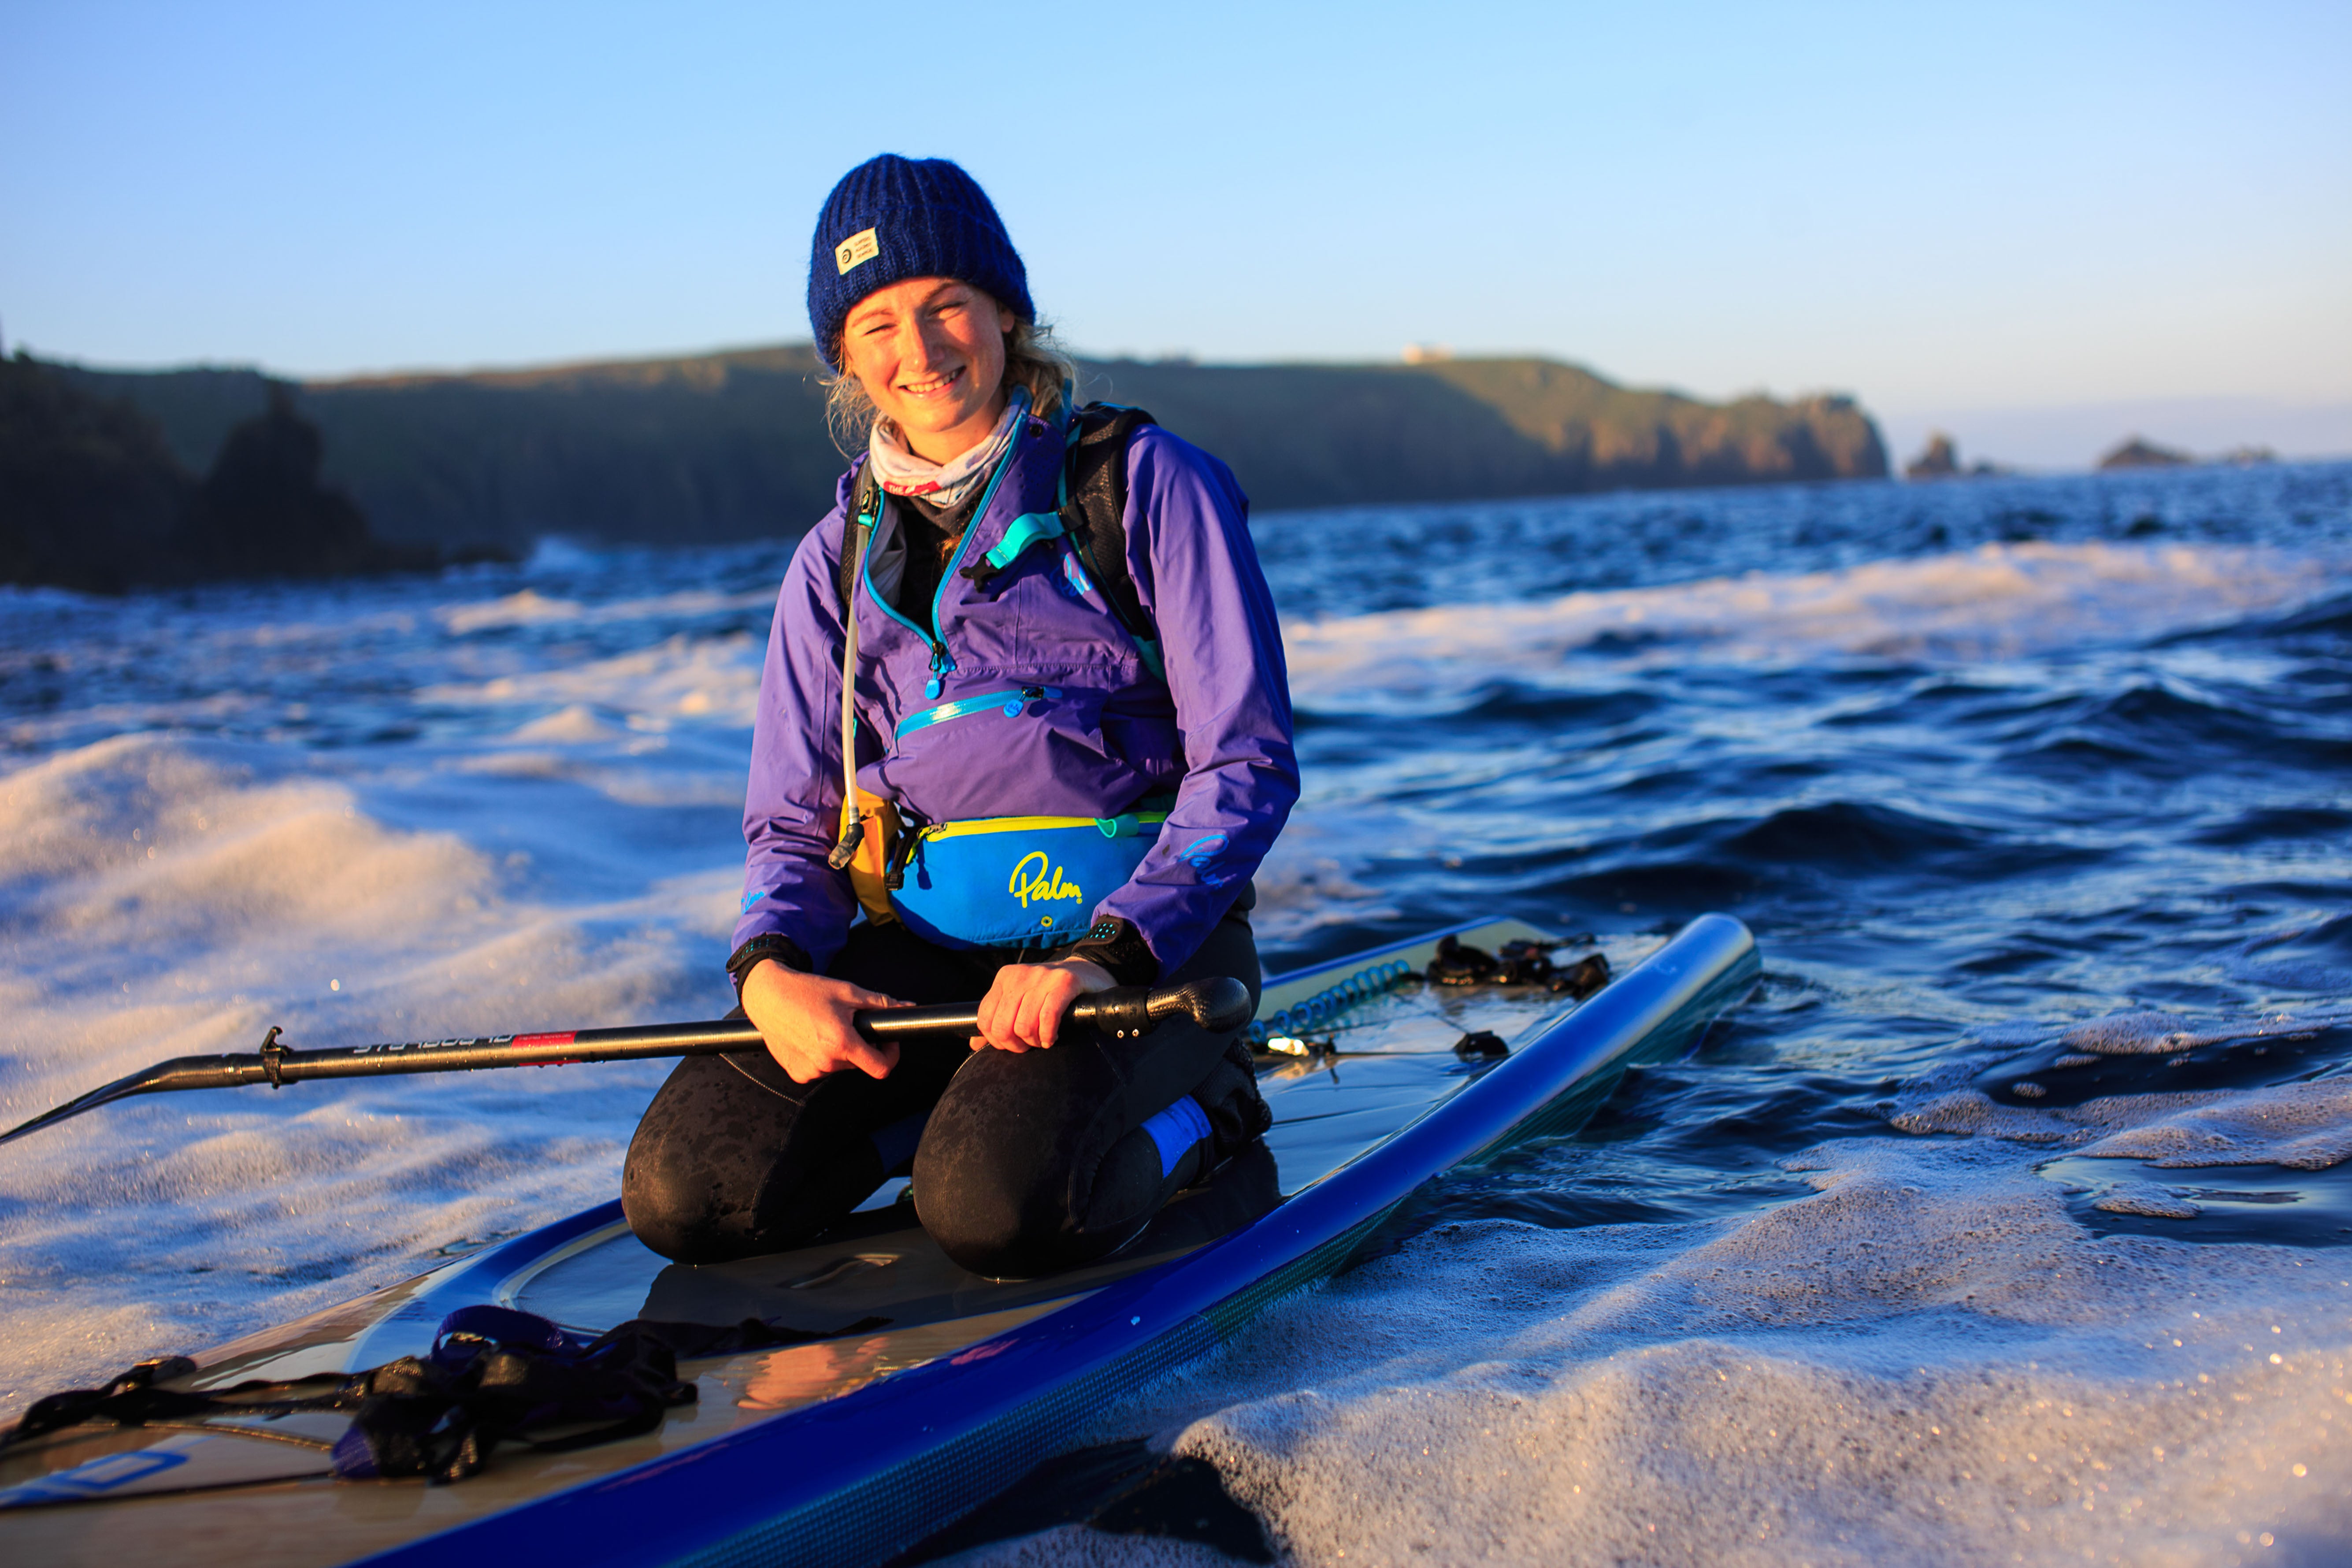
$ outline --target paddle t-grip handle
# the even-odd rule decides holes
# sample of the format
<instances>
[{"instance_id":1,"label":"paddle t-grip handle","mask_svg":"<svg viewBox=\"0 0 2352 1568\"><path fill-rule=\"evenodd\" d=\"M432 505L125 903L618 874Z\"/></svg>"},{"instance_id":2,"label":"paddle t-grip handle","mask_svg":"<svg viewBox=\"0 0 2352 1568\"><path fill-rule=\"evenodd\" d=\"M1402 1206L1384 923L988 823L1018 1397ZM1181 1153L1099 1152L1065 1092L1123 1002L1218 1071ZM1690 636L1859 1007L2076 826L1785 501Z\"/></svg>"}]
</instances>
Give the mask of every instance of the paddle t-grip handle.
<instances>
[{"instance_id":1,"label":"paddle t-grip handle","mask_svg":"<svg viewBox=\"0 0 2352 1568\"><path fill-rule=\"evenodd\" d=\"M1227 1033L1247 1025L1253 1013L1247 988L1241 981L1229 977L1211 977L1160 988L1116 987L1081 999L1071 1010L1071 1016L1122 1038L1149 1033L1164 1020L1184 1016L1208 1033Z\"/></svg>"},{"instance_id":2,"label":"paddle t-grip handle","mask_svg":"<svg viewBox=\"0 0 2352 1568\"><path fill-rule=\"evenodd\" d=\"M1071 1008L1069 1017L1122 1039L1147 1034L1170 1018L1186 1018L1210 1033L1227 1033L1247 1025L1253 1012L1247 986L1232 977L1210 977L1161 987L1117 987L1081 997ZM876 1040L911 1036L978 1032L978 1004L864 1011L856 1015L856 1026L863 1036Z\"/></svg>"}]
</instances>

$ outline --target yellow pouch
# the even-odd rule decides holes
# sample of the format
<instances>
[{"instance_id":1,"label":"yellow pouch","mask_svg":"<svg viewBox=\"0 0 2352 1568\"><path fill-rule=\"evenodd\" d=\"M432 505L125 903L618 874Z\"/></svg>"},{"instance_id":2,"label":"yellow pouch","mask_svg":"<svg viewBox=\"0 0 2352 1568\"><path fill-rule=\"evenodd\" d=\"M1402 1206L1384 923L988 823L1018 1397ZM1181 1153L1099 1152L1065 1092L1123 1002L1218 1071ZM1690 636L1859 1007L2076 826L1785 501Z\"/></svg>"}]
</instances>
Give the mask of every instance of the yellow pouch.
<instances>
[{"instance_id":1,"label":"yellow pouch","mask_svg":"<svg viewBox=\"0 0 2352 1568\"><path fill-rule=\"evenodd\" d=\"M850 799L845 801L841 815L841 827L845 836L854 821L862 820L866 826L847 869L855 893L871 922L883 923L898 920L885 882L887 867L898 844L902 828L895 803L856 787Z\"/></svg>"}]
</instances>

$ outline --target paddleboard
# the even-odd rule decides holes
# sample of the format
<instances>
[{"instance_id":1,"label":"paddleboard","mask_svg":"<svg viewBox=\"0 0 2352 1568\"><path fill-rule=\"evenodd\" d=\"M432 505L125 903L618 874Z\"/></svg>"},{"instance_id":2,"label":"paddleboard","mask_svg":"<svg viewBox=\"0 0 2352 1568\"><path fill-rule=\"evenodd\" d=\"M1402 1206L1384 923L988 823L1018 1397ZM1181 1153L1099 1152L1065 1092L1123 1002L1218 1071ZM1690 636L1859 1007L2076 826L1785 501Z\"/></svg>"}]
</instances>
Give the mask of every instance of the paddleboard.
<instances>
[{"instance_id":1,"label":"paddleboard","mask_svg":"<svg viewBox=\"0 0 2352 1568\"><path fill-rule=\"evenodd\" d=\"M611 1202L358 1300L205 1352L184 1385L208 1388L362 1369L427 1350L447 1312L485 1302L527 1310L590 1334L633 1318L726 1324L754 1317L827 1338L685 1364L699 1395L645 1435L562 1454L501 1449L484 1473L455 1485L329 1479L327 1451L342 1428L341 1416L207 1417L177 1428L68 1428L0 1457L0 1546L12 1561L63 1565L140 1560L293 1568L332 1563L838 1564L878 1563L959 1518L1064 1447L1108 1403L1231 1339L1270 1305L1338 1268L1414 1189L1437 1173L1491 1162L1528 1140L1573 1131L1631 1065L1678 1056L1754 984L1759 960L1738 921L1708 914L1666 942L1630 938L1602 944L1619 977L1580 1005L1536 986L1438 987L1417 980L1444 934L1483 949L1548 934L1515 920L1478 922L1272 978L1263 988L1258 1032L1307 1054L1262 1053L1258 1078L1276 1116L1265 1142L1174 1202L1136 1242L1104 1262L1044 1281L998 1282L964 1273L929 1242L895 1182L816 1246L700 1268L671 1265L639 1245ZM1457 1056L1455 1042L1482 1030L1508 1043L1507 1057Z\"/></svg>"}]
</instances>

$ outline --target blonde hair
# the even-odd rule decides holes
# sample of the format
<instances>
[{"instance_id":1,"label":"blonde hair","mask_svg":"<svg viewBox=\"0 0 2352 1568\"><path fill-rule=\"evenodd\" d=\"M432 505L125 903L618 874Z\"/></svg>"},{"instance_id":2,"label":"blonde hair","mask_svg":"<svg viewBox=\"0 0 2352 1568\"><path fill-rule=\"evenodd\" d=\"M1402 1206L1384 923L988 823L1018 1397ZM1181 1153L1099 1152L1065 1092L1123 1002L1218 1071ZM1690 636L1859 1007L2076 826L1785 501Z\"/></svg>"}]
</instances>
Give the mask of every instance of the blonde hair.
<instances>
[{"instance_id":1,"label":"blonde hair","mask_svg":"<svg viewBox=\"0 0 2352 1568\"><path fill-rule=\"evenodd\" d=\"M1049 322L1018 321L1004 335L1005 361L1002 384L1004 388L1022 387L1028 391L1033 414L1051 420L1060 414L1065 383L1076 383L1076 365L1055 336ZM859 380L846 367L840 342L836 339L829 358L845 368L826 374L820 381L827 394L826 420L836 447L847 458L865 450L878 413Z\"/></svg>"}]
</instances>

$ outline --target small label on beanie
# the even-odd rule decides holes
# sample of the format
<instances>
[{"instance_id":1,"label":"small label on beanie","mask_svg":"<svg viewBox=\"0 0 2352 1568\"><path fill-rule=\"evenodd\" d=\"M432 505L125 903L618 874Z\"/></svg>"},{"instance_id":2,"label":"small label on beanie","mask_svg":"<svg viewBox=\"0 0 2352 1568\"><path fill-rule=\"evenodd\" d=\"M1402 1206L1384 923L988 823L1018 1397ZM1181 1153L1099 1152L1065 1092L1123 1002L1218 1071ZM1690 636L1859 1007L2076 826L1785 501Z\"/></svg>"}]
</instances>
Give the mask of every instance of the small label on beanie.
<instances>
[{"instance_id":1,"label":"small label on beanie","mask_svg":"<svg viewBox=\"0 0 2352 1568\"><path fill-rule=\"evenodd\" d=\"M845 274L879 254L876 228L868 227L840 243L836 247L837 272Z\"/></svg>"}]
</instances>

